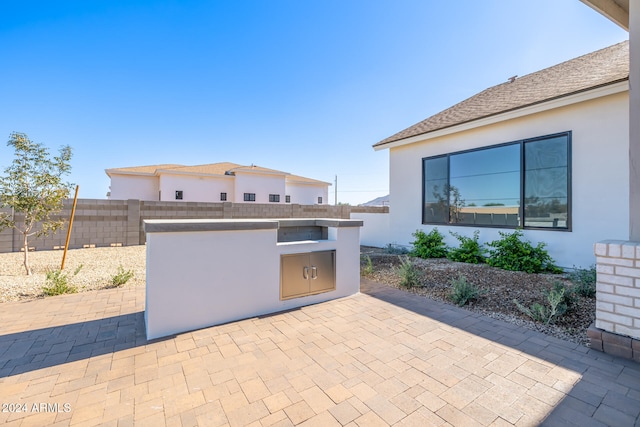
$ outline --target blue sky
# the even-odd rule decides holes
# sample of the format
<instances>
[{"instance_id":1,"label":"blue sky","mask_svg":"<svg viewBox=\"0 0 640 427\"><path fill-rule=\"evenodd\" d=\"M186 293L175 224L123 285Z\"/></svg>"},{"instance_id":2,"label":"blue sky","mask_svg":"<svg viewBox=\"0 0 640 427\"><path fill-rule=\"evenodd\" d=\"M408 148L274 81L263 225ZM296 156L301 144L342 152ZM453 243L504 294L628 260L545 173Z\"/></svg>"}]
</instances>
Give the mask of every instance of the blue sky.
<instances>
[{"instance_id":1,"label":"blue sky","mask_svg":"<svg viewBox=\"0 0 640 427\"><path fill-rule=\"evenodd\" d=\"M338 201L357 204L388 193L388 151L374 152L371 145L486 88L569 59L626 40L628 34L577 0L469 0L449 1L405 0L266 0L242 1L187 0L175 1L128 0L56 1L4 0L0 2L0 148L0 167L3 171L14 155L5 142L12 131L24 132L53 151L66 143L74 148L72 182L79 184L81 198L105 198L109 183L105 168L167 163L191 165L226 161L264 166L331 182L338 176Z\"/></svg>"}]
</instances>

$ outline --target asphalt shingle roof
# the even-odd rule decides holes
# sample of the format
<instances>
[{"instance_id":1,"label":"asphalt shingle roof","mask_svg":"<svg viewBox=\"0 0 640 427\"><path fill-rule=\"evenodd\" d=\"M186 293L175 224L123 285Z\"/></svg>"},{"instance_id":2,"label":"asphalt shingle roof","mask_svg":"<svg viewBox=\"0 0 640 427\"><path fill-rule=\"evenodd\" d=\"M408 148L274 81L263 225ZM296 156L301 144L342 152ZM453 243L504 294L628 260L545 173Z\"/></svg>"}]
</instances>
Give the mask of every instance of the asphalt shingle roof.
<instances>
[{"instance_id":1,"label":"asphalt shingle roof","mask_svg":"<svg viewBox=\"0 0 640 427\"><path fill-rule=\"evenodd\" d=\"M201 165L189 166L185 166L169 168L158 168L159 171L171 173L171 172L184 173L200 174L209 175L225 175L228 170L241 166L235 163L225 162L220 163L206 164Z\"/></svg>"},{"instance_id":2,"label":"asphalt shingle roof","mask_svg":"<svg viewBox=\"0 0 640 427\"><path fill-rule=\"evenodd\" d=\"M626 41L518 78L511 82L506 82L487 89L445 110L391 136L375 144L374 147L379 147L392 142L427 133L533 105L626 80L629 76L629 43Z\"/></svg>"},{"instance_id":3,"label":"asphalt shingle roof","mask_svg":"<svg viewBox=\"0 0 640 427\"><path fill-rule=\"evenodd\" d=\"M175 164L161 164L157 165L137 166L131 167L115 168L107 169L106 172L109 176L112 172L128 174L143 174L154 175L157 169L170 169L174 168L183 167L183 165Z\"/></svg>"}]
</instances>

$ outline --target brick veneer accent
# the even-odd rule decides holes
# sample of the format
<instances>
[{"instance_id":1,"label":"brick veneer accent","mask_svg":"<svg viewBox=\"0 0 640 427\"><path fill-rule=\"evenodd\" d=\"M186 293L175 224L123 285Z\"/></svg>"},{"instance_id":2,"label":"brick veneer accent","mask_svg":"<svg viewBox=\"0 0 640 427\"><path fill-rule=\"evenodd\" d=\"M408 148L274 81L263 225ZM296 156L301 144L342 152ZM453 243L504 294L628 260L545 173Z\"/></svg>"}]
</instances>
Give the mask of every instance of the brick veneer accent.
<instances>
[{"instance_id":1,"label":"brick veneer accent","mask_svg":"<svg viewBox=\"0 0 640 427\"><path fill-rule=\"evenodd\" d=\"M640 362L640 340L625 336L620 335L602 330L597 328L592 324L587 331L587 335L590 341L590 347L593 349Z\"/></svg>"},{"instance_id":2,"label":"brick veneer accent","mask_svg":"<svg viewBox=\"0 0 640 427\"><path fill-rule=\"evenodd\" d=\"M236 203L169 202L128 200L79 199L77 206L70 242L70 248L82 248L86 246L104 246L119 245L123 246L145 244L145 235L141 225L144 219L210 219L293 218L336 218L349 219L352 212L388 213L388 207L361 207L321 205L275 204ZM29 238L29 245L37 250L50 250L64 247L66 235L66 227L56 234L42 238ZM20 233L10 229L0 230L0 253L20 251L22 246ZM59 215L66 220L70 215L72 200L66 200L63 212ZM3 209L0 213L11 214L10 210Z\"/></svg>"},{"instance_id":3,"label":"brick veneer accent","mask_svg":"<svg viewBox=\"0 0 640 427\"><path fill-rule=\"evenodd\" d=\"M600 241L593 246L596 257L597 278L596 291L596 318L595 325L590 328L588 335L591 341L592 348L640 361L640 243L627 241L612 240Z\"/></svg>"}]
</instances>

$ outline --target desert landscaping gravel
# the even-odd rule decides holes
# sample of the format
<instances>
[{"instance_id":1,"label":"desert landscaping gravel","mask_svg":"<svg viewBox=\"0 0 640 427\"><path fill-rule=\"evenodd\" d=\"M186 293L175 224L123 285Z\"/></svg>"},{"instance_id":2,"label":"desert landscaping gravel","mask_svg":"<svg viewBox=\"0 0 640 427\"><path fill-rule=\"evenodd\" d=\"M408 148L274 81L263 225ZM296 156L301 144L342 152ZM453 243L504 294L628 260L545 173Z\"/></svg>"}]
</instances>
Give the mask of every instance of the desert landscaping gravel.
<instances>
[{"instance_id":1,"label":"desert landscaping gravel","mask_svg":"<svg viewBox=\"0 0 640 427\"><path fill-rule=\"evenodd\" d=\"M470 264L451 261L447 259L429 259L411 258L412 263L418 268L420 276L420 286L408 290L400 285L400 277L397 270L401 262L401 256L388 254L379 249L363 247L361 252L372 259L373 271L367 278L382 284L406 290L420 297L425 297L450 304L451 280L461 275L482 291L481 296L463 308L550 335L554 337L588 346L586 331L595 318L595 298L576 297L569 311L552 324L545 324L534 322L526 315L519 310L513 301L516 300L527 308L535 303L546 304L545 291L551 290L555 282L560 282L570 288L574 285L563 274L534 274L503 270L483 264Z\"/></svg>"},{"instance_id":2,"label":"desert landscaping gravel","mask_svg":"<svg viewBox=\"0 0 640 427\"><path fill-rule=\"evenodd\" d=\"M110 288L112 277L117 274L120 264L125 271L133 270L134 275L124 286L140 286L145 284L145 254L146 246L129 246L127 247L113 247L78 249L69 250L65 262L64 272L70 276L69 285L77 287L79 292ZM25 300L43 297L42 288L45 284L47 270L55 270L60 268L63 255L62 249L53 251L37 251L29 253L30 263L33 272L32 276L26 276L23 264L24 253L0 253L0 302ZM82 267L76 276L72 277L75 269L82 264Z\"/></svg>"}]
</instances>

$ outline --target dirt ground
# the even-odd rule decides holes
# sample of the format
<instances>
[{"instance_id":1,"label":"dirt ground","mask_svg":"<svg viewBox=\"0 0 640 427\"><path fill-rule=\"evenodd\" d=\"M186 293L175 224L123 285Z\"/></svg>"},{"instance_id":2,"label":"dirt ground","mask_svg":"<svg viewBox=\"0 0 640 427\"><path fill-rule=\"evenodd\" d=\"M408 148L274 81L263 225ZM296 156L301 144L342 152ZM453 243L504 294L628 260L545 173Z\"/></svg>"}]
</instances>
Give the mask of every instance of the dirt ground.
<instances>
[{"instance_id":1,"label":"dirt ground","mask_svg":"<svg viewBox=\"0 0 640 427\"><path fill-rule=\"evenodd\" d=\"M595 318L595 298L575 297L567 312L553 324L548 325L532 321L530 317L520 311L513 301L515 299L527 308L534 303L546 304L545 291L552 289L554 282L559 281L569 287L573 286L566 275L548 274L533 274L503 270L483 264L478 265L455 262L445 259L430 259L410 258L419 270L420 285L407 290L419 296L453 304L449 297L451 290L451 280L461 275L481 290L481 296L464 308L528 327L560 338L587 345L588 341L586 331ZM366 278L395 287L402 288L397 270L401 262L402 255L387 254L384 250L374 248L362 247L362 271L364 272L367 255L372 260L373 272Z\"/></svg>"}]
</instances>

